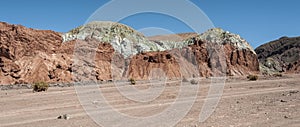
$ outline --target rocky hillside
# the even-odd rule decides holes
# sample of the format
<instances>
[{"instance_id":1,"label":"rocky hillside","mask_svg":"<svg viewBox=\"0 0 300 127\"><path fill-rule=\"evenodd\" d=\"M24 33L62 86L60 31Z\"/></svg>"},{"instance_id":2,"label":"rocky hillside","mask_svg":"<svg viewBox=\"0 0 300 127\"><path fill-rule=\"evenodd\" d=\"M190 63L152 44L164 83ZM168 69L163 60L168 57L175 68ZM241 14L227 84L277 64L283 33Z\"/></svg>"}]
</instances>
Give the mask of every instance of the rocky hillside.
<instances>
[{"instance_id":1,"label":"rocky hillside","mask_svg":"<svg viewBox=\"0 0 300 127\"><path fill-rule=\"evenodd\" d=\"M54 58L57 56L52 56L52 54L56 54L58 49L61 45L62 40L60 34L52 31L46 31L30 29L24 27L19 25L12 25L5 23L0 23L0 69L1 67L0 75L1 79L0 84L6 84L27 82L31 82L37 80L43 80L48 81L48 76L49 70L55 69L55 61L60 61L59 58Z\"/></svg>"},{"instance_id":2,"label":"rocky hillside","mask_svg":"<svg viewBox=\"0 0 300 127\"><path fill-rule=\"evenodd\" d=\"M245 75L253 73L257 73L259 70L259 65L258 60L256 54L251 46L243 39L238 35L230 33L219 28L209 30L201 35L188 34L170 35L154 37L160 39L164 41L157 41L161 43L170 42L173 42L168 40L168 38L174 39L174 36L182 37L183 40L178 39L176 43L181 43L183 42L190 45L179 49L177 48L162 52L151 52L139 54L133 57L133 64L129 70L129 74L133 77L146 78L148 73L130 73L136 71L130 71L137 69L142 72L148 72L153 68L164 68L165 72L167 72L168 77L180 77L181 74L187 77L195 77L199 76L203 77L216 76L220 74L229 75L234 75L238 76ZM183 38L182 35L186 35Z\"/></svg>"},{"instance_id":3,"label":"rocky hillside","mask_svg":"<svg viewBox=\"0 0 300 127\"><path fill-rule=\"evenodd\" d=\"M124 55L126 57L133 55L135 55L142 52L159 51L163 51L168 50L175 48L181 48L186 46L189 44L182 42L184 43L161 43L153 41L149 41L145 36L140 33L136 31L130 27L123 24L113 22L105 21L95 21L74 29L63 35L63 38L64 42L76 39L83 40L87 38L92 38L102 42L107 42L112 45L117 52Z\"/></svg>"},{"instance_id":4,"label":"rocky hillside","mask_svg":"<svg viewBox=\"0 0 300 127\"><path fill-rule=\"evenodd\" d=\"M283 37L279 39L265 44L260 46L257 48L255 50L259 58L261 71L265 74L269 74L281 72L295 73L300 72L300 37L295 37L291 38L285 37Z\"/></svg>"},{"instance_id":5,"label":"rocky hillside","mask_svg":"<svg viewBox=\"0 0 300 127\"><path fill-rule=\"evenodd\" d=\"M10 84L29 83L42 81L49 82L67 82L76 81L77 77L73 76L72 73L84 73L84 69L80 71L74 64L73 58L75 43L82 48L77 50L86 51L91 46L89 42L94 42L92 41L84 41L74 40L63 43L63 38L59 33L51 31L37 30L26 28L20 25L12 25L5 23L0 23L0 84ZM111 66L110 64L111 60L111 56L114 51L113 47L108 44L102 43L98 45L97 51L97 55L95 59L97 64L94 67L93 76L97 79L110 79L111 75L109 74ZM80 52L79 56L84 56L86 52ZM107 71L107 73L100 73L100 69L102 72Z\"/></svg>"},{"instance_id":6,"label":"rocky hillside","mask_svg":"<svg viewBox=\"0 0 300 127\"><path fill-rule=\"evenodd\" d=\"M62 35L56 32L50 31L29 29L19 25L12 25L5 23L0 23L0 84L7 84L30 83L39 81L52 82L68 82L88 80L101 80L126 79L131 77L137 79L147 79L151 77L152 71L162 69L169 78L193 77L204 76L202 77L215 76L220 76L220 74L233 75L245 75L251 73L257 73L259 69L257 57L251 46L241 37L218 28L209 30L202 34L179 34L177 40L171 40L162 36L157 39L149 40L140 33L127 26L118 23L108 22L92 22Z\"/></svg>"}]
</instances>

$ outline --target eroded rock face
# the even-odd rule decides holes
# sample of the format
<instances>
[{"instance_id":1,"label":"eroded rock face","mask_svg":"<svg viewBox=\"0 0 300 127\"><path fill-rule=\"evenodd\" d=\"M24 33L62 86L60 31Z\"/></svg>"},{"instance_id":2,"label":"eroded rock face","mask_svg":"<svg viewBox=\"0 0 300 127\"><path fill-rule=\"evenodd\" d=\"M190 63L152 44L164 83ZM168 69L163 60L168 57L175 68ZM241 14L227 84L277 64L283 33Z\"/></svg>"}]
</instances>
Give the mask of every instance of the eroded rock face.
<instances>
[{"instance_id":1,"label":"eroded rock face","mask_svg":"<svg viewBox=\"0 0 300 127\"><path fill-rule=\"evenodd\" d=\"M74 62L74 50L75 44L81 48L76 48L77 53L76 61L84 61L86 56L85 51L92 50L96 53L95 61L96 64L85 63L87 67L92 66L93 70L88 73L88 78L100 80L111 79L110 71L111 55L113 54L114 50L111 45L104 43L97 43L99 48L91 47L94 40L73 40L68 42L62 43L62 38L60 34L52 31L48 31L29 29L19 25L10 25L6 23L0 23L0 41L1 39L0 48L0 84L7 84L30 83L42 81L47 82L71 82L79 79L71 73L80 74L85 72L85 69L81 69L73 64Z\"/></svg>"},{"instance_id":2,"label":"eroded rock face","mask_svg":"<svg viewBox=\"0 0 300 127\"><path fill-rule=\"evenodd\" d=\"M259 72L259 63L257 57L257 56L253 51L245 49L238 49L238 48L234 46L229 44L225 44L226 59L227 67L227 74L230 75L236 75L240 76L257 73Z\"/></svg>"},{"instance_id":3,"label":"eroded rock face","mask_svg":"<svg viewBox=\"0 0 300 127\"><path fill-rule=\"evenodd\" d=\"M129 70L129 76L134 77L140 79L145 79L149 78L150 71L158 68L164 71L168 78L173 79L184 77L190 78L195 77L225 76L228 75L240 76L257 73L259 72L259 65L257 57L254 51L246 48L241 48L226 42L220 44L218 43L204 41L194 38L194 44L184 48L180 49L175 49L167 51L161 52L152 52L142 53L135 56L131 59Z\"/></svg>"},{"instance_id":4,"label":"eroded rock face","mask_svg":"<svg viewBox=\"0 0 300 127\"><path fill-rule=\"evenodd\" d=\"M260 62L261 71L265 74L269 74L281 72L294 73L299 73L300 71L300 37L289 38L287 37L283 37L279 39L260 46L254 50L257 52L258 58Z\"/></svg>"},{"instance_id":5,"label":"eroded rock face","mask_svg":"<svg viewBox=\"0 0 300 127\"><path fill-rule=\"evenodd\" d=\"M37 55L37 51L45 52L50 53L55 53L57 48L60 47L62 40L60 34L52 31L44 30L39 30L29 29L19 25L12 25L5 23L0 23L0 38L1 44L0 51L0 55L9 59L14 60L22 58L20 57L29 56L33 56Z\"/></svg>"},{"instance_id":6,"label":"eroded rock face","mask_svg":"<svg viewBox=\"0 0 300 127\"><path fill-rule=\"evenodd\" d=\"M156 41L153 41L149 40L142 34L130 27L120 23L105 21L93 21L82 26L74 29L62 35L63 37L64 42L76 39L80 40L84 40L87 38L95 39L101 42L106 42L112 45L116 52L125 56L125 58L144 52L161 51L170 50L174 48L181 48L189 45L189 43L185 41L182 40L181 43L174 43L174 41L170 41L164 40L162 43L160 40ZM182 38L181 36L177 36L177 38ZM174 39L177 40L179 39Z\"/></svg>"},{"instance_id":7,"label":"eroded rock face","mask_svg":"<svg viewBox=\"0 0 300 127\"><path fill-rule=\"evenodd\" d=\"M133 42L138 45L148 45L147 48L159 47L163 48L163 51L145 50L140 50L129 56L121 50L132 51L136 51L124 47L126 41L117 41L123 43L119 45L115 42L105 43L99 40L101 34L94 33L94 30L91 34L97 37L86 35L80 35L88 33L88 27L80 33L80 29L73 31L76 36L65 34L63 38L58 32L30 29L17 25L10 25L6 23L0 23L0 84L32 83L40 81L57 83L60 82L86 81L93 80L122 80L130 78L139 79L147 79L155 77L167 77L170 79L197 77L222 76L229 75L244 75L258 72L258 62L256 54L248 43L237 35L227 32L221 29L212 29L205 33L199 35L193 34L181 34L176 42L166 40L154 40L150 44L148 40L142 43ZM112 28L117 31L111 33L122 33L121 28L125 26L118 28ZM145 40L142 35L136 34L134 38L143 38L138 41ZM115 40L113 36L107 38L105 34L104 38L110 39ZM125 27L127 32L133 29ZM99 28L99 24L91 24ZM102 29L107 31L106 26ZM158 38L164 38L163 35ZM113 26L117 27L119 24Z\"/></svg>"},{"instance_id":8,"label":"eroded rock face","mask_svg":"<svg viewBox=\"0 0 300 127\"><path fill-rule=\"evenodd\" d=\"M12 25L5 23L0 23L0 53L1 73L0 75L1 79L0 84L24 83L29 82L33 82L38 80L45 81L49 81L48 72L52 65L51 64L52 61L51 54L55 54L57 50L61 45L62 40L60 34L52 31L43 30L39 30L29 29L19 25Z\"/></svg>"},{"instance_id":9,"label":"eroded rock face","mask_svg":"<svg viewBox=\"0 0 300 127\"><path fill-rule=\"evenodd\" d=\"M87 40L83 41L81 40L76 40L72 41L73 45L74 45L73 50L73 54L70 54L73 61L72 69L74 78L73 82L74 81L85 81L94 80L92 81L101 80L111 80L112 78L111 66L113 55L115 51L113 47L110 44L97 41L98 40Z\"/></svg>"},{"instance_id":10,"label":"eroded rock face","mask_svg":"<svg viewBox=\"0 0 300 127\"><path fill-rule=\"evenodd\" d=\"M208 30L208 31L200 35L198 40L205 42L206 42L207 47L205 48L211 50L214 52L207 54L211 57L214 53L218 53L218 58L211 58L215 59L221 59L218 61L226 61L226 75L227 75L241 76L260 72L259 71L259 65L256 53L247 41L239 36L239 35L231 33L227 31L225 31L219 28L215 28L215 29ZM216 70L220 70L222 69L218 69ZM210 63L209 60L208 63Z\"/></svg>"}]
</instances>

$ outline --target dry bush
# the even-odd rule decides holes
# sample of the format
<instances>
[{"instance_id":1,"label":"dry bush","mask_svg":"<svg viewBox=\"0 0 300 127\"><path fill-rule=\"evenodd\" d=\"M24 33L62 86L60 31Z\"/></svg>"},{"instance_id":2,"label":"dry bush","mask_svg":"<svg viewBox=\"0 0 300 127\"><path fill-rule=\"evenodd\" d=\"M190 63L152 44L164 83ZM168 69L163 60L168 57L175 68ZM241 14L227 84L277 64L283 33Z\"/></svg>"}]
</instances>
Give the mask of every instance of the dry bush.
<instances>
[{"instance_id":1,"label":"dry bush","mask_svg":"<svg viewBox=\"0 0 300 127\"><path fill-rule=\"evenodd\" d=\"M187 78L184 77L182 80L182 82L189 82Z\"/></svg>"},{"instance_id":2,"label":"dry bush","mask_svg":"<svg viewBox=\"0 0 300 127\"><path fill-rule=\"evenodd\" d=\"M135 85L136 83L136 81L132 78L130 78L129 81L131 84L131 85Z\"/></svg>"},{"instance_id":3,"label":"dry bush","mask_svg":"<svg viewBox=\"0 0 300 127\"><path fill-rule=\"evenodd\" d=\"M45 82L37 82L32 85L33 91L34 92L38 92L47 91L49 87L49 84Z\"/></svg>"},{"instance_id":4,"label":"dry bush","mask_svg":"<svg viewBox=\"0 0 300 127\"><path fill-rule=\"evenodd\" d=\"M258 80L258 76L256 75L249 75L248 74L247 79L251 81L254 81Z\"/></svg>"},{"instance_id":5,"label":"dry bush","mask_svg":"<svg viewBox=\"0 0 300 127\"><path fill-rule=\"evenodd\" d=\"M193 79L189 82L192 82L190 83L194 85L198 84L198 81L194 79Z\"/></svg>"},{"instance_id":6,"label":"dry bush","mask_svg":"<svg viewBox=\"0 0 300 127\"><path fill-rule=\"evenodd\" d=\"M281 77L284 76L280 73L276 73L271 76L277 77Z\"/></svg>"}]
</instances>

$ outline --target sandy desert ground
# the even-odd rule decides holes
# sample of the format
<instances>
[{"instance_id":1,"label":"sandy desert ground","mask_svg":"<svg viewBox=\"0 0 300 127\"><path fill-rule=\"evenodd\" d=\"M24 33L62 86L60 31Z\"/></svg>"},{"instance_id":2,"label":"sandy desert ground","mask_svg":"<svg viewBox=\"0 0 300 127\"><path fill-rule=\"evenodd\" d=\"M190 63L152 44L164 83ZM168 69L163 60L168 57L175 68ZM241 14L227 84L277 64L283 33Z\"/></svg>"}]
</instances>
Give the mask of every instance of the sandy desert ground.
<instances>
[{"instance_id":1,"label":"sandy desert ground","mask_svg":"<svg viewBox=\"0 0 300 127\"><path fill-rule=\"evenodd\" d=\"M196 100L190 112L175 126L182 127L233 127L251 127L300 127L300 75L285 75L282 77L263 77L262 75L258 81L248 81L243 77L229 77L226 82L222 97L214 112L205 122L201 123L197 122L199 118L199 113L206 97L210 83L210 79L200 79L199 90ZM0 91L0 126L3 127L90 127L99 126L88 116L79 102L76 92L75 87L50 87L47 92L33 93L31 89L22 89L4 90ZM100 89L112 106L117 110L128 115L137 116L149 116L161 112L167 107L176 99L180 84L175 81L170 81L165 86L164 92L152 102L139 104L122 97L113 84L101 84ZM69 114L71 118L69 120L57 119L58 115ZM139 84L135 86L139 89L145 89L150 86L143 84ZM191 87L197 88L197 85L182 84ZM186 94L187 98L192 95ZM125 85L122 87L130 87ZM115 121L117 126L118 121Z\"/></svg>"}]
</instances>

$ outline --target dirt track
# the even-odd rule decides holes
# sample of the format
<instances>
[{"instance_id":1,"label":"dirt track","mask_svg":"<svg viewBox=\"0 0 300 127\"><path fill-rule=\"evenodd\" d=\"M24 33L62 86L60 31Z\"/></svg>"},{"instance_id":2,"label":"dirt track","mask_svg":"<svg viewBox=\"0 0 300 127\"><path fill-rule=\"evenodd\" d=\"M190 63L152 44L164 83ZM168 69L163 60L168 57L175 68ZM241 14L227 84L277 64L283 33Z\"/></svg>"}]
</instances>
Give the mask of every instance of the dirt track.
<instances>
[{"instance_id":1,"label":"dirt track","mask_svg":"<svg viewBox=\"0 0 300 127\"><path fill-rule=\"evenodd\" d=\"M209 86L209 79L203 79L201 80L197 99L192 108L185 118L180 121L176 126L216 126L263 126L267 127L272 126L300 126L300 75L284 75L284 77L278 78L262 78L257 81L248 81L243 78L233 78L227 79L223 95L215 111L205 122L201 123L197 122L199 118L199 114L207 94ZM47 92L35 93L28 89L0 91L0 127L31 127L35 126L42 127L85 127L98 126L85 112L78 100L76 92L74 87L62 88L51 87ZM180 85L175 82L166 83L165 91L155 100L150 103L136 103L125 98L120 95L115 87L111 84L102 84L100 88L103 94L112 106L120 112L130 115L139 117L150 116L161 112L169 106L175 101ZM57 119L58 116L64 114L71 114L71 120L65 120ZM186 98L182 103L190 101L192 95L187 93L184 97ZM146 89L148 86L144 84L135 86L139 89ZM186 87L197 88L195 85L190 85Z\"/></svg>"}]
</instances>

